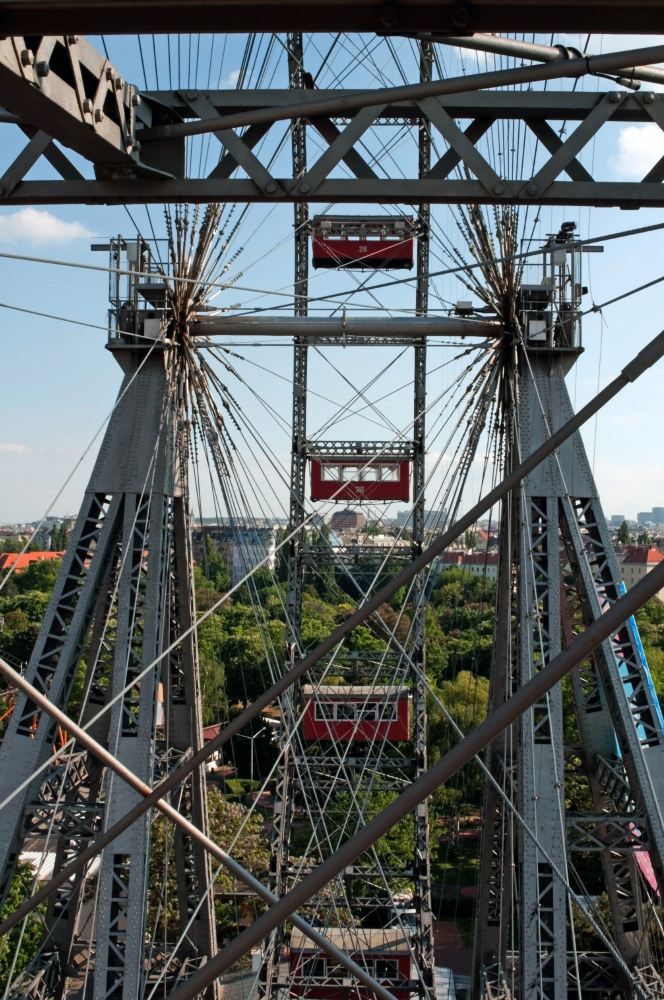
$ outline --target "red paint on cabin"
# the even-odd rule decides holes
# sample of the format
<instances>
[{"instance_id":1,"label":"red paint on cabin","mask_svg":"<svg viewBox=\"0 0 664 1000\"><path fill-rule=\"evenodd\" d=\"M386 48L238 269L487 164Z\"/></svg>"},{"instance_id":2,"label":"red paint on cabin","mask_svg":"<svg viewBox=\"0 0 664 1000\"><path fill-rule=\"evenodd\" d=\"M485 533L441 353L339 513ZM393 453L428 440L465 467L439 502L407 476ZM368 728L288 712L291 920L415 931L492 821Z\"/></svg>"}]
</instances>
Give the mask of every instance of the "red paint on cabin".
<instances>
[{"instance_id":1,"label":"red paint on cabin","mask_svg":"<svg viewBox=\"0 0 664 1000\"><path fill-rule=\"evenodd\" d=\"M351 239L314 235L312 257L314 268L332 268L342 266L349 269L412 269L414 261L414 241L411 235L400 239Z\"/></svg>"},{"instance_id":2,"label":"red paint on cabin","mask_svg":"<svg viewBox=\"0 0 664 1000\"><path fill-rule=\"evenodd\" d=\"M410 720L408 688L397 689L381 687L320 685L317 689L307 685L301 689L306 703L303 719L303 731L305 740L363 741L386 739L393 741L408 740L410 735Z\"/></svg>"},{"instance_id":3,"label":"red paint on cabin","mask_svg":"<svg viewBox=\"0 0 664 1000\"><path fill-rule=\"evenodd\" d=\"M409 460L383 459L369 462L360 456L352 461L347 458L318 460L311 458L311 499L346 501L350 500L389 501L395 500L408 502L410 497L410 464Z\"/></svg>"},{"instance_id":4,"label":"red paint on cabin","mask_svg":"<svg viewBox=\"0 0 664 1000\"><path fill-rule=\"evenodd\" d=\"M336 946L349 953L354 960L388 988L398 1000L406 1000L410 995L410 983L411 961L409 945L401 931L387 930L355 930L328 928L325 933ZM356 1000L374 1000L374 994L351 979L349 972L324 953L316 950L309 942L301 939L300 932L294 930L289 954L290 986L290 996L306 998L310 1000L348 1000L349 996Z\"/></svg>"}]
</instances>

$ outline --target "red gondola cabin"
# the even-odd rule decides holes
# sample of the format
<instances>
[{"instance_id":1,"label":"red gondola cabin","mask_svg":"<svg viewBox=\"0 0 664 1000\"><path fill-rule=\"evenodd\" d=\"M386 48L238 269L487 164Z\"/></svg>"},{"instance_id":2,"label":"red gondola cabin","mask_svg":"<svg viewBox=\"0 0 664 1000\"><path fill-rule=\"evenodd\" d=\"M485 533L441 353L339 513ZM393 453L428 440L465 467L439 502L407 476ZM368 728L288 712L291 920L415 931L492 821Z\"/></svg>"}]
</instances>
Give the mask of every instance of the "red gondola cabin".
<instances>
[{"instance_id":1,"label":"red gondola cabin","mask_svg":"<svg viewBox=\"0 0 664 1000\"><path fill-rule=\"evenodd\" d=\"M330 928L325 928L325 934L334 945L346 952L360 965L390 990L397 1000L407 1000L411 993L411 965L410 944L401 929ZM319 950L297 929L293 929L289 954L290 996L318 1000L374 1000L374 994L351 978L349 972L332 958Z\"/></svg>"},{"instance_id":2,"label":"red gondola cabin","mask_svg":"<svg viewBox=\"0 0 664 1000\"><path fill-rule=\"evenodd\" d=\"M373 460L360 456L353 459L347 456L342 458L311 459L311 500L355 500L382 501L401 501L408 502L410 497L410 460L391 457Z\"/></svg>"},{"instance_id":3,"label":"red gondola cabin","mask_svg":"<svg viewBox=\"0 0 664 1000\"><path fill-rule=\"evenodd\" d=\"M301 690L306 703L303 720L303 731L305 740L363 741L386 739L393 741L408 740L410 735L409 714L409 689L383 686L344 686L322 685L315 688L306 684Z\"/></svg>"},{"instance_id":4,"label":"red gondola cabin","mask_svg":"<svg viewBox=\"0 0 664 1000\"><path fill-rule=\"evenodd\" d=\"M412 269L414 261L415 220L406 216L391 217L317 216L311 222L313 268L382 269Z\"/></svg>"}]
</instances>

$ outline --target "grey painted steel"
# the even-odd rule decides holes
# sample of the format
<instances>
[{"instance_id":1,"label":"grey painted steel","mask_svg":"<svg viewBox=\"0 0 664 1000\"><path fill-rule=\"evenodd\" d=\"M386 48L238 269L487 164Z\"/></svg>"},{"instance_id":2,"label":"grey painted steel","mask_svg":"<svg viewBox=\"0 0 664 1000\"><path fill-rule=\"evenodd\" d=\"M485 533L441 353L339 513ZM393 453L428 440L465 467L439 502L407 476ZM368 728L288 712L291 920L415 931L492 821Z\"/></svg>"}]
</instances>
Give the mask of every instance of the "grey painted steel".
<instances>
[{"instance_id":1,"label":"grey painted steel","mask_svg":"<svg viewBox=\"0 0 664 1000\"><path fill-rule=\"evenodd\" d=\"M524 477L535 469L606 403L628 384L635 381L664 355L664 331L642 350L608 386L568 421L528 458L512 470L501 483L487 494L470 510L451 526L413 562L407 566L321 643L225 727L200 750L160 782L151 793L105 833L76 860L0 925L0 933L5 933L44 899L61 882L72 877L77 871L152 806L156 806L165 795L237 733L341 641L350 632L372 614L398 590L448 547L485 513L512 491Z\"/></svg>"},{"instance_id":2,"label":"grey painted steel","mask_svg":"<svg viewBox=\"0 0 664 1000\"><path fill-rule=\"evenodd\" d=\"M302 555L305 538L306 511L305 507L307 460L306 444L307 430L308 343L295 335L293 351L291 450L288 532L290 536L287 552L286 614L284 672L292 671L301 650L301 637L304 566ZM274 831L271 841L269 887L276 896L286 893L292 821L295 804L298 746L293 738L297 725L298 683L284 691L280 699L282 756L278 765L273 814ZM294 283L293 321L307 324L308 302L308 231L309 209L305 201L294 205ZM260 996L275 1000L280 997L279 970L283 940L283 928L277 927L264 948L259 987ZM304 50L302 32L287 34L287 64L290 89L297 94L304 90ZM307 169L306 119L294 118L291 127L291 150L293 179L298 184Z\"/></svg>"},{"instance_id":3,"label":"grey painted steel","mask_svg":"<svg viewBox=\"0 0 664 1000\"><path fill-rule=\"evenodd\" d=\"M129 0L66 0L57 3L52 0L1 0L0 5L0 28L6 34L73 32L92 34L130 34L138 32L187 32L193 22L201 32L252 32L258 24L265 32L379 32L397 29L408 32L427 30L456 34L462 31L511 32L547 32L559 31L603 33L664 32L664 14L657 0L644 0L640 3L638 23L634 20L634 7L630 0L587 0L582 5L575 0L472 0L402 0L398 5L387 5L381 0L337 0L333 3L311 0L304 3L291 0L251 0L241 3L235 0L192 0L185 8L171 0L148 0L138 7Z\"/></svg>"},{"instance_id":4,"label":"grey painted steel","mask_svg":"<svg viewBox=\"0 0 664 1000\"><path fill-rule=\"evenodd\" d=\"M585 995L593 969L571 966L567 952L567 903L564 886L549 862L566 873L567 825L565 816L562 693L558 686L521 718L519 725L492 749L488 759L493 775L517 799L521 816L537 838L537 844L520 830L516 836L491 788L485 795L488 818L481 851L480 888L472 974L473 996L507 996L504 976L516 978L518 995L531 1000L565 1000L579 975L579 990ZM516 678L522 684L574 639L574 628L597 620L621 593L620 576L581 437L576 432L560 449L524 478L521 490L506 501L502 516L504 535L514 553L514 568L503 551L497 589L506 602L516 576L518 587L514 610L503 606L498 617L500 640L496 647L491 706L497 705ZM662 805L662 726L632 621L596 648L593 658L576 672L572 680L586 773L595 810L638 806L656 877L661 880ZM564 376L570 358L560 353L533 350L521 355L514 425L520 427L520 454L528 455L573 414ZM613 850L605 828L602 858L617 944L626 967L635 972L649 961L647 930L636 863L623 844L622 854ZM519 939L517 955L508 962L505 931L515 916L510 910L511 890L504 878L514 867L519 874ZM597 769L591 762L616 759L614 768ZM616 971L615 989L631 988ZM614 758L620 746L623 761ZM506 623L515 621L512 635ZM631 851L640 849L634 837ZM617 785L615 767L622 771ZM586 822L598 827L592 815Z\"/></svg>"},{"instance_id":5,"label":"grey painted steel","mask_svg":"<svg viewBox=\"0 0 664 1000\"><path fill-rule=\"evenodd\" d=\"M545 62L555 62L568 59L579 54L577 49L565 45L549 46L506 38L495 35L478 33L468 36L438 36L425 32L418 32L415 37L422 41L434 42L476 51L481 51ZM664 83L664 71L652 66L645 69L636 69L631 72L630 79L648 82Z\"/></svg>"},{"instance_id":6,"label":"grey painted steel","mask_svg":"<svg viewBox=\"0 0 664 1000\"><path fill-rule=\"evenodd\" d=\"M151 787L125 767L107 748L97 742L8 664L4 659L0 658L0 672L28 697L32 698L45 714L67 730L101 762L137 794L144 797L142 805L154 804L159 811L222 863L236 878L253 890L268 903L275 903L278 899L250 873L200 830L163 799L155 799ZM295 914L292 922L315 943L338 961L363 983L384 1000L395 1000L393 994L373 978L344 952L334 946L324 935ZM11 916L12 927L31 910L27 910Z\"/></svg>"},{"instance_id":7,"label":"grey painted steel","mask_svg":"<svg viewBox=\"0 0 664 1000\"><path fill-rule=\"evenodd\" d=\"M428 317L421 314L413 317L399 318L388 317L380 319L357 316L336 317L236 316L203 317L191 327L194 336L242 336L267 337L271 336L338 337L340 341L345 337L372 337L378 340L394 337L418 338L432 336L469 337L489 338L497 336L501 331L500 324L482 320L466 320L454 317Z\"/></svg>"},{"instance_id":8,"label":"grey painted steel","mask_svg":"<svg viewBox=\"0 0 664 1000\"><path fill-rule=\"evenodd\" d=\"M111 81L104 74L105 61L94 53L84 60L86 72L99 75L98 100L121 99L129 134L141 125L144 141L155 117L171 119L173 127L194 113L205 120L187 124L195 129L223 121L223 129L212 127L227 152L206 179L187 178L183 136L137 145L106 129L108 116L95 120L101 109L94 101L87 104L64 76L58 76L58 61L36 87L32 81L35 72L30 65L22 76L11 46L13 64L5 66L12 103L20 114L2 116L2 120L18 124L31 141L13 162L3 165L2 197L8 204L91 203L136 203L234 201L260 202L293 201L385 203L516 203L531 201L537 204L646 206L663 204L664 156L639 182L596 182L576 158L580 148L587 148L602 121L653 122L664 128L664 105L659 94L614 91L610 96L580 93L468 91L470 77L438 83L455 91L436 96L417 90L421 85L372 91L288 90L208 92L147 91L140 94L120 80L110 66ZM425 177L378 178L352 146L360 123L355 118L341 131L329 115L341 100L357 111L365 125L374 115L374 128L385 122L415 123L429 116L451 145ZM299 179L274 177L253 151L272 123L302 113L329 145ZM499 178L476 146L495 121L505 118L523 119L551 155L535 176ZM49 135L73 147L94 165L96 180L85 179L49 139ZM23 179L39 152L57 168L63 180L34 181ZM553 120L582 121L563 143L548 122ZM329 178L340 155L351 169L354 178ZM259 118L241 137L229 125ZM468 168L466 179L449 179L459 162ZM38 52L47 56L57 40L45 38ZM462 133L454 120L470 117L470 123ZM69 56L76 62L77 43L67 42ZM240 164L248 177L230 177ZM21 49L19 38L11 42Z\"/></svg>"},{"instance_id":9,"label":"grey painted steel","mask_svg":"<svg viewBox=\"0 0 664 1000\"><path fill-rule=\"evenodd\" d=\"M221 130L287 120L298 116L338 116L369 107L404 101L418 101L442 96L530 82L564 78L575 78L591 73L603 73L645 65L664 60L664 46L659 45L595 56L582 57L544 65L493 71L396 87L378 89L371 92L343 93L337 96L320 98L317 93L305 103L295 104L288 110L277 108L258 109L252 112L218 116L210 119L144 128L140 132L141 142L204 134Z\"/></svg>"},{"instance_id":10,"label":"grey painted steel","mask_svg":"<svg viewBox=\"0 0 664 1000\"><path fill-rule=\"evenodd\" d=\"M402 794L305 878L289 893L272 906L211 961L171 995L170 1000L193 1000L206 985L269 934L274 927L288 918L316 892L342 871L422 801L430 795L564 678L580 661L616 630L664 585L664 564L660 564L625 595L618 599L605 614L594 622L566 649L558 655L423 775L410 785ZM644 995L636 986L634 992Z\"/></svg>"},{"instance_id":11,"label":"grey painted steel","mask_svg":"<svg viewBox=\"0 0 664 1000\"><path fill-rule=\"evenodd\" d=\"M414 846L414 884L415 932L413 940L421 996L435 1000L435 967L431 886L428 802L422 802L413 815L415 835ZM413 731L412 735L416 778L427 770L427 694L424 680L426 665L425 619L426 605L424 573L413 579L411 629L409 640L410 676L412 691ZM427 346L424 339L414 347L413 404L413 449L412 476L413 504L411 532L413 558L423 551L425 526ZM430 238L430 209L428 205L420 205L418 215L416 308L416 323L427 322L429 302ZM431 166L431 124L425 117L419 121L418 152L418 175L425 178ZM420 82L425 83L432 79L433 57L432 47L427 42L420 44Z\"/></svg>"}]
</instances>

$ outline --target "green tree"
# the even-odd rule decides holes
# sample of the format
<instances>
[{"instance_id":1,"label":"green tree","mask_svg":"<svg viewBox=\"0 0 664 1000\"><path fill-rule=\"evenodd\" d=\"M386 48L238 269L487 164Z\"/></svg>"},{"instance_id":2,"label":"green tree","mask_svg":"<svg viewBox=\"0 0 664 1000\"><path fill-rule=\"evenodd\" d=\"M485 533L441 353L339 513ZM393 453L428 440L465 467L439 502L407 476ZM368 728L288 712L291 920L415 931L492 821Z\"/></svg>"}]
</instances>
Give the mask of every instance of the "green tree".
<instances>
[{"instance_id":1,"label":"green tree","mask_svg":"<svg viewBox=\"0 0 664 1000\"><path fill-rule=\"evenodd\" d=\"M262 829L262 816L255 814L249 815L245 806L227 801L215 787L208 791L208 810L211 839L226 850L253 875L262 880L266 878L269 862L269 843ZM149 868L149 920L153 927L157 919L162 939L166 928L175 940L182 929L177 918L177 887L174 856L175 844L173 826L162 816L158 816L152 826ZM215 908L218 928L222 935L236 933L239 913L234 895L239 892L243 908L258 913L264 908L262 902L252 894L247 897L245 887L222 868L215 884L215 900ZM213 860L213 866L217 868L217 862Z\"/></svg>"},{"instance_id":2,"label":"green tree","mask_svg":"<svg viewBox=\"0 0 664 1000\"><path fill-rule=\"evenodd\" d=\"M477 543L477 533L471 530L467 530L465 534L465 545L466 549L471 550L475 550Z\"/></svg>"},{"instance_id":3,"label":"green tree","mask_svg":"<svg viewBox=\"0 0 664 1000\"><path fill-rule=\"evenodd\" d=\"M43 935L40 913L44 912L45 906L41 906L27 918L25 925L21 922L10 931L0 944L0 989L5 990L11 977L13 981L37 955ZM0 912L0 920L5 920L33 891L35 873L31 865L19 862L14 873L3 908Z\"/></svg>"},{"instance_id":4,"label":"green tree","mask_svg":"<svg viewBox=\"0 0 664 1000\"><path fill-rule=\"evenodd\" d=\"M618 542L622 544L631 544L631 535L629 527L626 520L623 520L618 530L617 537Z\"/></svg>"},{"instance_id":5,"label":"green tree","mask_svg":"<svg viewBox=\"0 0 664 1000\"><path fill-rule=\"evenodd\" d=\"M650 534L647 529L645 529L637 535L637 545L644 545L648 546L652 543L652 539Z\"/></svg>"}]
</instances>

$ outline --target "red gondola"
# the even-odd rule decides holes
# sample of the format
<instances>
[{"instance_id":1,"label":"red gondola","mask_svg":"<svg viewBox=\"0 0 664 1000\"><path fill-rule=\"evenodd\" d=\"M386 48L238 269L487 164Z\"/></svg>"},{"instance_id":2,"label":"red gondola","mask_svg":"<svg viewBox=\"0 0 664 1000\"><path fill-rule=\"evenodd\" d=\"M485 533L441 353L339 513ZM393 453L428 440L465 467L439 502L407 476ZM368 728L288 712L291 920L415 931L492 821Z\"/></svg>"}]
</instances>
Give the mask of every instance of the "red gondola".
<instances>
[{"instance_id":1,"label":"red gondola","mask_svg":"<svg viewBox=\"0 0 664 1000\"><path fill-rule=\"evenodd\" d=\"M311 225L313 248L312 258L314 268L333 268L341 266L352 269L412 269L414 261L415 220L408 216L391 217L315 216Z\"/></svg>"},{"instance_id":2,"label":"red gondola","mask_svg":"<svg viewBox=\"0 0 664 1000\"><path fill-rule=\"evenodd\" d=\"M301 690L306 703L303 719L303 731L305 740L366 741L377 739L408 740L410 731L409 720L409 693L407 688L393 688L378 686L345 685L341 686L323 685L316 687L305 685Z\"/></svg>"},{"instance_id":3,"label":"red gondola","mask_svg":"<svg viewBox=\"0 0 664 1000\"><path fill-rule=\"evenodd\" d=\"M311 499L345 501L354 500L383 501L401 501L408 502L410 497L410 461L402 458L387 457L373 460L360 456L353 459L346 456L342 458L311 459Z\"/></svg>"},{"instance_id":4,"label":"red gondola","mask_svg":"<svg viewBox=\"0 0 664 1000\"><path fill-rule=\"evenodd\" d=\"M326 928L325 934L334 945L347 953L373 976L386 985L398 1000L406 1000L412 992L411 973L411 946L406 935L402 929ZM289 969L291 976L290 997L301 997L307 1000L349 1000L349 996L359 1000L373 1000L374 993L358 984L350 986L349 973L329 956L317 949L296 927L292 932L289 956Z\"/></svg>"}]
</instances>

